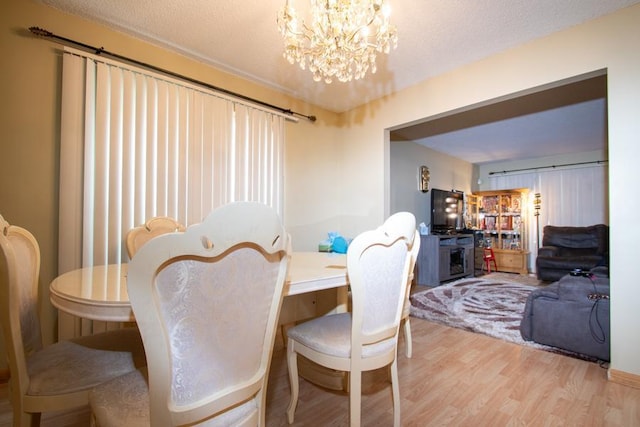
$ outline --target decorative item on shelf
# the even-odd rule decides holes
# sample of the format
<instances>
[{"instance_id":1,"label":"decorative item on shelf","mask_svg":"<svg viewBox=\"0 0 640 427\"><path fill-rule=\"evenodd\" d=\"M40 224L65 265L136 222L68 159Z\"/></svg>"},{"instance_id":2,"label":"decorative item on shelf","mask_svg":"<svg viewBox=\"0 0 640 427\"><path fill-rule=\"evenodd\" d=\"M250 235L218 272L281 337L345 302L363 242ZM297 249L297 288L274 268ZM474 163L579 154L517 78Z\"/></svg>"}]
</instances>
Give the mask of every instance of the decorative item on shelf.
<instances>
[{"instance_id":1,"label":"decorative item on shelf","mask_svg":"<svg viewBox=\"0 0 640 427\"><path fill-rule=\"evenodd\" d=\"M511 211L511 196L509 195L505 195L501 197L501 210L504 214Z\"/></svg>"},{"instance_id":2,"label":"decorative item on shelf","mask_svg":"<svg viewBox=\"0 0 640 427\"><path fill-rule=\"evenodd\" d=\"M487 231L493 231L496 229L496 225L495 220L496 222L496 218L495 216L491 216L489 217L485 217L484 222L485 220L485 227Z\"/></svg>"},{"instance_id":3,"label":"decorative item on shelf","mask_svg":"<svg viewBox=\"0 0 640 427\"><path fill-rule=\"evenodd\" d=\"M513 197L511 200L511 211L516 213L520 213L521 209L520 202L520 197Z\"/></svg>"},{"instance_id":4,"label":"decorative item on shelf","mask_svg":"<svg viewBox=\"0 0 640 427\"><path fill-rule=\"evenodd\" d=\"M500 219L500 227L501 231L505 231L512 230L512 217L508 216L501 216Z\"/></svg>"},{"instance_id":5,"label":"decorative item on shelf","mask_svg":"<svg viewBox=\"0 0 640 427\"><path fill-rule=\"evenodd\" d=\"M497 204L498 206L498 196L490 196L486 197L483 197L483 206L485 213L490 214L496 214L498 211Z\"/></svg>"},{"instance_id":6,"label":"decorative item on shelf","mask_svg":"<svg viewBox=\"0 0 640 427\"><path fill-rule=\"evenodd\" d=\"M428 167L423 165L424 166L420 166L419 171L419 190L424 193L428 192L429 190L430 173Z\"/></svg>"},{"instance_id":7,"label":"decorative item on shelf","mask_svg":"<svg viewBox=\"0 0 640 427\"><path fill-rule=\"evenodd\" d=\"M536 235L537 249L539 249L540 245L540 234L539 219L541 204L541 194L539 193L535 193L533 202L534 208L534 215L536 218Z\"/></svg>"},{"instance_id":8,"label":"decorative item on shelf","mask_svg":"<svg viewBox=\"0 0 640 427\"><path fill-rule=\"evenodd\" d=\"M372 74L376 72L376 57L378 53L388 54L391 49L397 47L397 29L389 22L390 9L384 0L311 0L310 20L299 19L296 10L290 4L290 0L286 0L284 8L279 12L277 20L278 28L284 39L285 50L283 55L292 65L297 61L303 70L307 68L312 72L314 81L331 83L334 77L343 82L362 79L370 68Z\"/></svg>"},{"instance_id":9,"label":"decorative item on shelf","mask_svg":"<svg viewBox=\"0 0 640 427\"><path fill-rule=\"evenodd\" d=\"M516 250L521 250L520 233L521 223L522 219L519 216L514 218L513 223L513 228L514 238L509 249Z\"/></svg>"}]
</instances>

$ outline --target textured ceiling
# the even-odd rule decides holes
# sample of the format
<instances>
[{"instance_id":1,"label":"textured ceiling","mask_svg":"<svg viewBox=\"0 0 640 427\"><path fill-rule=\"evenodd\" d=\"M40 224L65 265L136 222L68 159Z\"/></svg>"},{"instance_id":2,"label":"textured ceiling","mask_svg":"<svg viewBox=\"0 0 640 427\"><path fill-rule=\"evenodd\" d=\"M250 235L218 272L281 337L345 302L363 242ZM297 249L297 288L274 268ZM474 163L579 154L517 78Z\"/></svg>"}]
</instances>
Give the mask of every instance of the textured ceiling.
<instances>
[{"instance_id":1,"label":"textured ceiling","mask_svg":"<svg viewBox=\"0 0 640 427\"><path fill-rule=\"evenodd\" d=\"M276 15L286 0L39 0L44 4L90 19L220 68L280 90L290 95L335 112L342 112L450 70L549 34L587 21L639 2L634 0L387 0L392 8L392 21L398 28L399 41L397 49L378 58L378 71L362 80L348 83L334 82L330 84L314 82L310 73L288 63L282 56L282 41L276 26ZM290 0L291 4L301 11L308 0ZM591 110L599 114L599 107L594 105L577 114L586 114ZM65 36L64 29L46 28L58 35ZM219 81L208 84L221 85Z\"/></svg>"}]
</instances>

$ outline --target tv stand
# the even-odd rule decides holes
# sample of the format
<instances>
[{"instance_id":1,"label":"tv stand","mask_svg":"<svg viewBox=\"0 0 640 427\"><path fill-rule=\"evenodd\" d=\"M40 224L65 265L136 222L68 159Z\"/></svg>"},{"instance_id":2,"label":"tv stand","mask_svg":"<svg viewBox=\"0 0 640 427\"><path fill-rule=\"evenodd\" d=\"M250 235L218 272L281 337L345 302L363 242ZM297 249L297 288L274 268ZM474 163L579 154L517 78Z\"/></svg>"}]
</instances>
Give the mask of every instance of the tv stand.
<instances>
[{"instance_id":1,"label":"tv stand","mask_svg":"<svg viewBox=\"0 0 640 427\"><path fill-rule=\"evenodd\" d=\"M434 230L433 229L432 234L437 235L449 236L455 234L456 234L456 232L449 230Z\"/></svg>"},{"instance_id":2,"label":"tv stand","mask_svg":"<svg viewBox=\"0 0 640 427\"><path fill-rule=\"evenodd\" d=\"M430 234L432 235L421 235L421 245L417 261L418 278L417 283L424 286L439 286L442 282L474 275L474 240L473 235L467 234L448 234L450 235Z\"/></svg>"}]
</instances>

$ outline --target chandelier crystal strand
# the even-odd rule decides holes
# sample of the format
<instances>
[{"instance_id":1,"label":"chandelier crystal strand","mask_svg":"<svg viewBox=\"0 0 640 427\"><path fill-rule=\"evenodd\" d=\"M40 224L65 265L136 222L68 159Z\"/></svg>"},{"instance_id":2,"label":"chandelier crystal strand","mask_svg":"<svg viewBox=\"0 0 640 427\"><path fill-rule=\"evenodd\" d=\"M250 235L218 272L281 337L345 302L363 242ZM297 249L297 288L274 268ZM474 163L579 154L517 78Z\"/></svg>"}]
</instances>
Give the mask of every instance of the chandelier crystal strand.
<instances>
[{"instance_id":1,"label":"chandelier crystal strand","mask_svg":"<svg viewBox=\"0 0 640 427\"><path fill-rule=\"evenodd\" d=\"M335 77L342 83L363 78L369 70L373 73L377 71L376 60L378 53L388 54L392 48L397 48L397 29L389 23L390 7L382 0L311 0L311 21L300 20L295 10L287 0L285 6L278 15L277 23L284 40L284 50L283 55L291 65L297 62L302 70L309 69L315 81L324 81L330 84Z\"/></svg>"}]
</instances>

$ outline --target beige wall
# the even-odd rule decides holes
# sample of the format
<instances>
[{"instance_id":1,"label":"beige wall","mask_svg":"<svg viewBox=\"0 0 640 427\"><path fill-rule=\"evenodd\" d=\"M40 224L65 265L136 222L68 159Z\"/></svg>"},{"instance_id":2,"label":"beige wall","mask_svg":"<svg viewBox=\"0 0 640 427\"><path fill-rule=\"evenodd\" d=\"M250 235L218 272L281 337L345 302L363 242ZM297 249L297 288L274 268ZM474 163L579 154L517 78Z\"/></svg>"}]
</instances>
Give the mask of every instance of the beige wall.
<instances>
[{"instance_id":1,"label":"beige wall","mask_svg":"<svg viewBox=\"0 0 640 427\"><path fill-rule=\"evenodd\" d=\"M639 35L640 5L610 16L531 43L458 69L339 116L292 100L281 94L223 73L201 64L83 20L63 14L31 0L4 0L0 17L0 42L5 58L0 72L3 101L0 112L2 167L0 171L0 211L9 221L30 228L41 243L43 260L42 270L43 310L47 339L53 339L55 312L48 302L46 290L57 269L57 181L60 61L57 44L30 36L25 30L30 26L40 26L56 33L169 69L278 105L318 116L319 120L313 124L303 121L287 126L285 226L292 232L294 249L313 249L328 231L336 230L348 236L378 225L389 211L389 153L388 130L409 122L596 70L608 69L609 121L610 203L626 209L611 209L612 301L612 368L640 376L640 337L636 331L640 316L634 261L629 250L638 240L633 224L640 199L632 197L640 174L633 155L640 124L640 59L636 45Z\"/></svg>"},{"instance_id":2,"label":"beige wall","mask_svg":"<svg viewBox=\"0 0 640 427\"><path fill-rule=\"evenodd\" d=\"M606 69L608 77L608 122L611 246L611 299L612 315L611 372L624 372L636 376L640 375L640 335L636 332L640 321L639 301L640 295L637 291L637 275L631 250L638 241L638 232L632 225L640 204L640 198L627 196L636 193L635 188L640 179L640 170L637 166L637 143L640 132L640 103L640 57L637 50L637 41L640 37L640 4L606 17L570 29L493 56L429 80L380 101L346 113L343 118L349 145L354 150L345 157L352 171L368 171L373 175L369 180L377 185L384 183L385 197L376 197L370 211L375 221L382 219L389 196L388 166L389 154L388 129L393 129L410 122L501 97L588 73ZM341 207L346 212L359 211L357 198L344 197ZM356 194L362 181L345 181L344 195ZM367 149L366 157L358 155Z\"/></svg>"},{"instance_id":3,"label":"beige wall","mask_svg":"<svg viewBox=\"0 0 640 427\"><path fill-rule=\"evenodd\" d=\"M289 202L284 215L292 219L294 249L311 249L323 238L327 229L340 229L334 205L328 203L315 208L323 193L328 201L336 198L330 193L339 187L334 175L321 176L323 171L340 170L340 141L338 137L337 115L292 99L280 93L219 71L204 64L164 50L82 19L65 14L33 0L3 0L0 12L0 44L4 57L0 71L1 102L0 107L0 127L2 131L0 146L0 213L8 222L28 228L40 243L42 257L41 280L43 332L47 343L55 339L56 311L48 300L48 284L57 274L59 117L61 66L60 45L50 40L33 36L27 28L37 26L61 36L92 45L163 68L273 104L318 117L318 121L312 124L302 118L299 123L287 123L287 193Z\"/></svg>"},{"instance_id":4,"label":"beige wall","mask_svg":"<svg viewBox=\"0 0 640 427\"><path fill-rule=\"evenodd\" d=\"M317 250L318 243L326 238L329 231L338 231L347 236L341 226L340 213L341 209L337 201L342 193L342 177L343 165L342 152L345 142L340 136L339 128L331 126L321 126L301 120L298 124L289 126L286 134L285 174L285 224L292 236L294 250Z\"/></svg>"},{"instance_id":5,"label":"beige wall","mask_svg":"<svg viewBox=\"0 0 640 427\"><path fill-rule=\"evenodd\" d=\"M389 210L391 214L401 211L413 212L419 225L422 221L426 225L430 225L431 191L423 193L419 190L418 183L419 168L423 165L428 166L430 173L430 189L459 190L468 195L471 191L471 185L473 173L473 165L467 162L436 151L410 141L394 142L390 143L390 189Z\"/></svg>"}]
</instances>

